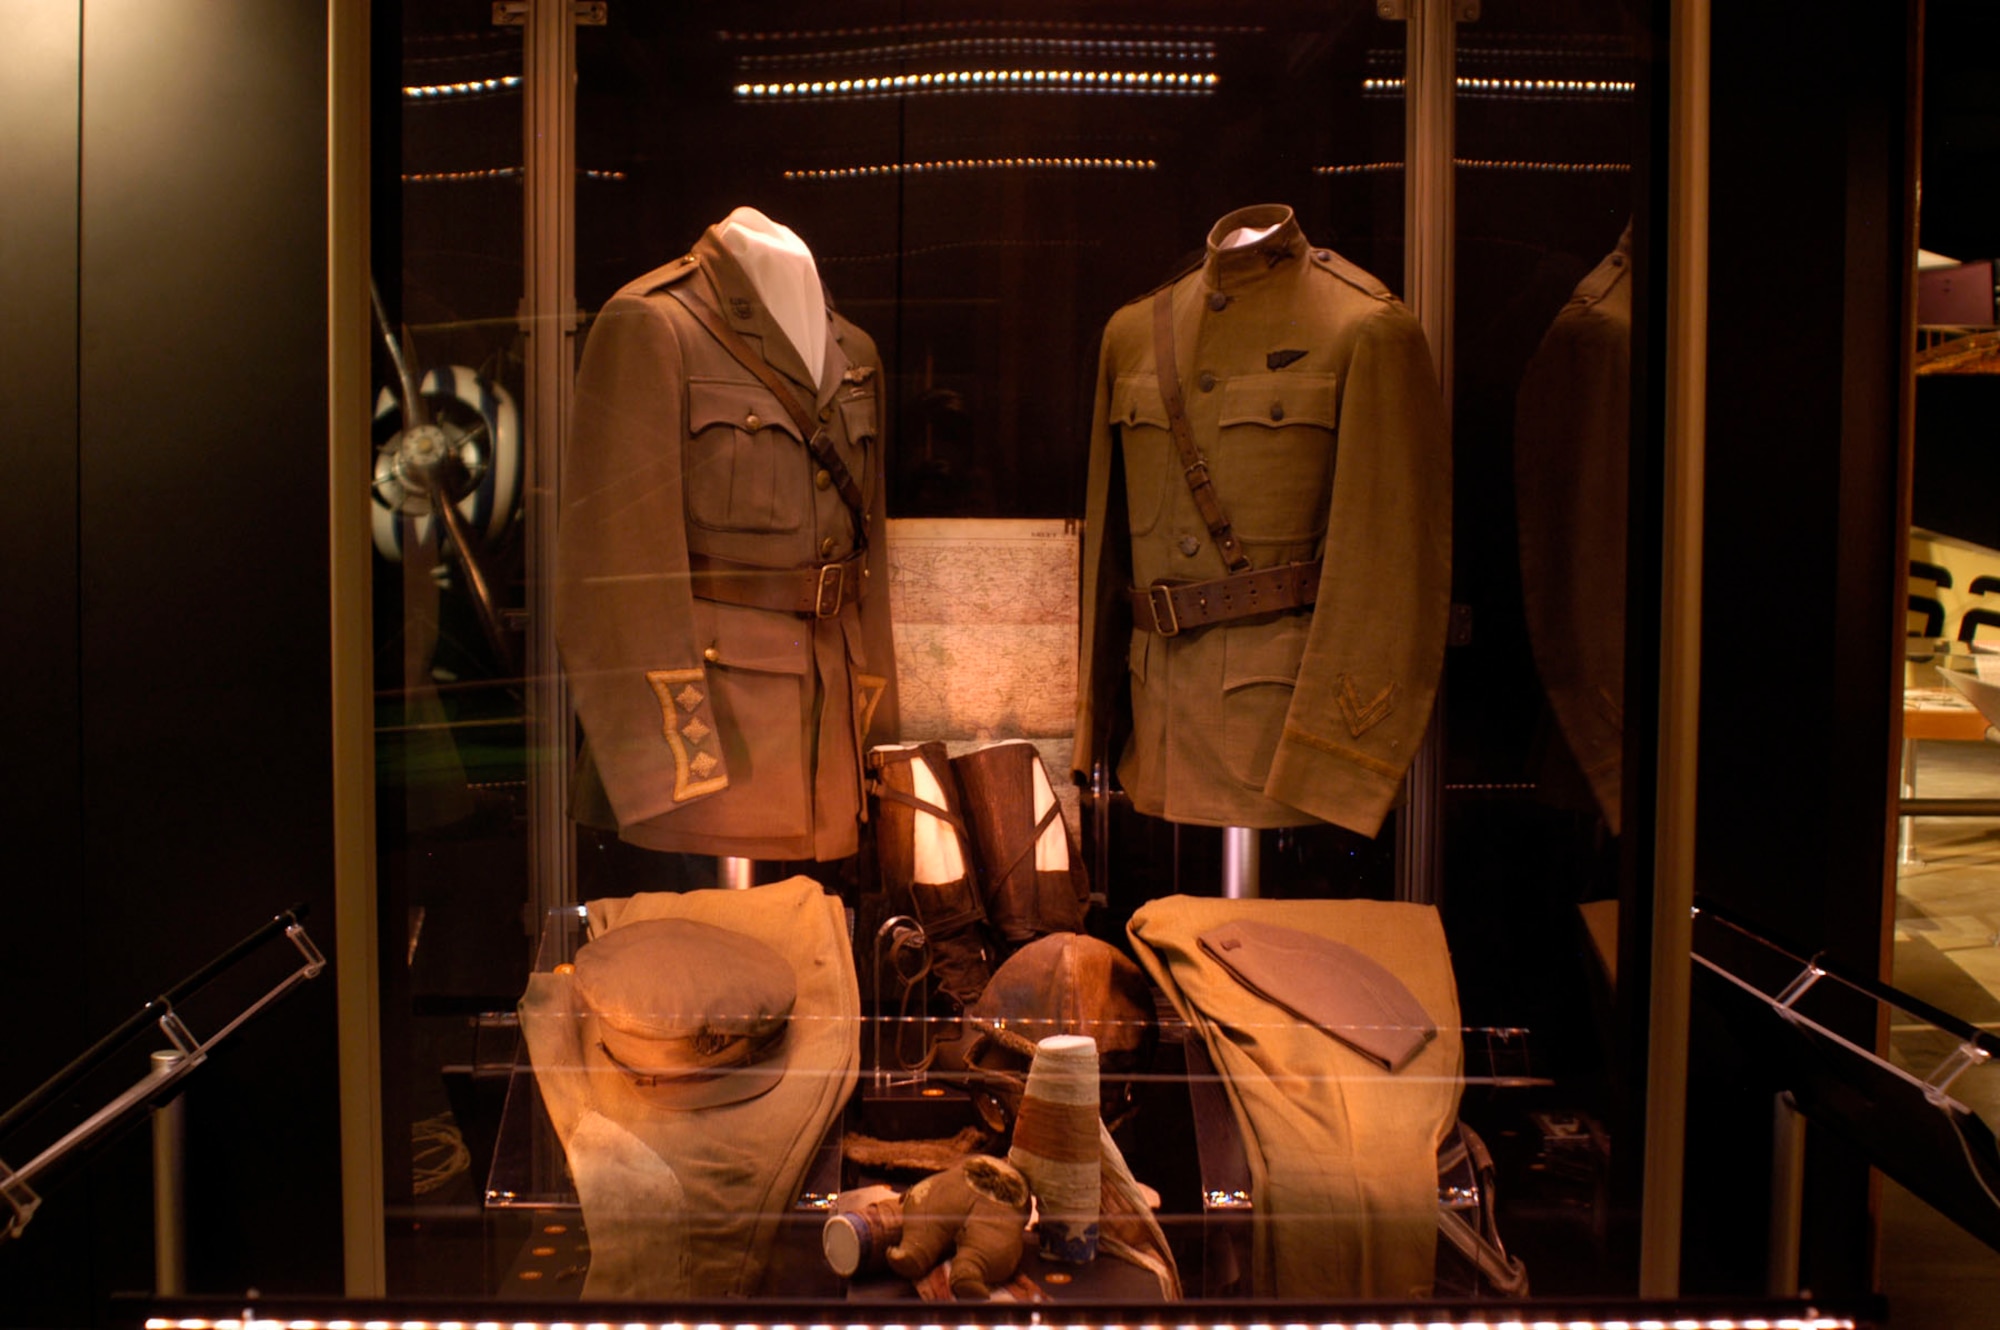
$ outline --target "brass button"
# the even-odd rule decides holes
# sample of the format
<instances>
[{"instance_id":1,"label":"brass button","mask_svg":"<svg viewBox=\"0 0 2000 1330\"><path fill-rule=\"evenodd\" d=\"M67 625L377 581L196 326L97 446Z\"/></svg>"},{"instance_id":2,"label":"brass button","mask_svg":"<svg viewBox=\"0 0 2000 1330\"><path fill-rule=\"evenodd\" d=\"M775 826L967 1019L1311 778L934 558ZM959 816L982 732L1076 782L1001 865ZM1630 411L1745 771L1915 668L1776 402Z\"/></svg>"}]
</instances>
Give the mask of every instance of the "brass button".
<instances>
[{"instance_id":1,"label":"brass button","mask_svg":"<svg viewBox=\"0 0 2000 1330\"><path fill-rule=\"evenodd\" d=\"M1215 375L1208 371L1202 371L1198 377L1197 383L1201 392L1212 392L1217 382Z\"/></svg>"},{"instance_id":2,"label":"brass button","mask_svg":"<svg viewBox=\"0 0 2000 1330\"><path fill-rule=\"evenodd\" d=\"M1192 557L1199 553L1200 543L1197 537L1190 534L1181 536L1178 542L1178 549L1183 556Z\"/></svg>"},{"instance_id":3,"label":"brass button","mask_svg":"<svg viewBox=\"0 0 2000 1330\"><path fill-rule=\"evenodd\" d=\"M830 404L821 409L818 415L818 419L823 423L829 420L834 407Z\"/></svg>"},{"instance_id":4,"label":"brass button","mask_svg":"<svg viewBox=\"0 0 2000 1330\"><path fill-rule=\"evenodd\" d=\"M763 423L760 417L754 413L746 414L744 423L746 430L753 432L761 429Z\"/></svg>"},{"instance_id":5,"label":"brass button","mask_svg":"<svg viewBox=\"0 0 2000 1330\"><path fill-rule=\"evenodd\" d=\"M824 491L831 487L832 479L830 472L823 468L815 472L814 483L817 489Z\"/></svg>"},{"instance_id":6,"label":"brass button","mask_svg":"<svg viewBox=\"0 0 2000 1330\"><path fill-rule=\"evenodd\" d=\"M1331 251L1323 249L1314 250L1314 257L1323 262L1327 262L1331 260L1332 256Z\"/></svg>"},{"instance_id":7,"label":"brass button","mask_svg":"<svg viewBox=\"0 0 2000 1330\"><path fill-rule=\"evenodd\" d=\"M1219 291L1210 294L1207 302L1210 311L1221 312L1226 308L1229 302L1228 297Z\"/></svg>"},{"instance_id":8,"label":"brass button","mask_svg":"<svg viewBox=\"0 0 2000 1330\"><path fill-rule=\"evenodd\" d=\"M836 543L833 537L826 537L820 542L819 551L821 558L830 558L835 550Z\"/></svg>"},{"instance_id":9,"label":"brass button","mask_svg":"<svg viewBox=\"0 0 2000 1330\"><path fill-rule=\"evenodd\" d=\"M1275 422L1282 421L1285 417L1285 410L1282 402L1273 402L1270 407L1270 419Z\"/></svg>"},{"instance_id":10,"label":"brass button","mask_svg":"<svg viewBox=\"0 0 2000 1330\"><path fill-rule=\"evenodd\" d=\"M702 654L705 661L713 663L719 661L720 655L719 650L714 646L709 646L703 650Z\"/></svg>"}]
</instances>

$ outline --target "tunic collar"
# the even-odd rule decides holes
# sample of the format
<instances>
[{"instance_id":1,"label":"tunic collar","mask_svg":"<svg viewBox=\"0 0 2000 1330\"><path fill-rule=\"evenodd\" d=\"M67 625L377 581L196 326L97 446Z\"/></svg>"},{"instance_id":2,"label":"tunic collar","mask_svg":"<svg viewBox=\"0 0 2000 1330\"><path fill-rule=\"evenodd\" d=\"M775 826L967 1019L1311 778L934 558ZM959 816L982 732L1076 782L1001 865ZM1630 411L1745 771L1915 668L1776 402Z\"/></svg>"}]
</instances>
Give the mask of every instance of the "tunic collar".
<instances>
[{"instance_id":1,"label":"tunic collar","mask_svg":"<svg viewBox=\"0 0 2000 1330\"><path fill-rule=\"evenodd\" d=\"M1296 264L1305 258L1310 247L1289 206L1267 203L1235 210L1218 221L1208 234L1206 259L1201 272L1206 289L1232 295L1255 285L1273 275L1293 272ZM1253 242L1223 249L1223 243L1230 234L1242 228L1257 230L1274 227L1267 236Z\"/></svg>"},{"instance_id":2,"label":"tunic collar","mask_svg":"<svg viewBox=\"0 0 2000 1330\"><path fill-rule=\"evenodd\" d=\"M711 279L716 305L732 328L763 355L769 364L799 386L802 396L822 408L830 401L851 363L842 345L843 336L829 303L827 317L830 325L817 392L812 375L807 372L801 355L770 313L747 275L710 226L692 246Z\"/></svg>"}]
</instances>

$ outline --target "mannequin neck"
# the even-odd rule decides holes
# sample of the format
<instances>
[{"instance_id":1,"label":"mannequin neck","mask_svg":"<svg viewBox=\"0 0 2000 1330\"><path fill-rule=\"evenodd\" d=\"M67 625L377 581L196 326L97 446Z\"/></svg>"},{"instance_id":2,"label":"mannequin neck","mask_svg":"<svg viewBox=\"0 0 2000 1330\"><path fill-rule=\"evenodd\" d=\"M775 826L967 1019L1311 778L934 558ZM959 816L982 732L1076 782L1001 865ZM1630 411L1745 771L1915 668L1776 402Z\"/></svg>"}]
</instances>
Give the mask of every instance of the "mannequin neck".
<instances>
[{"instance_id":1,"label":"mannequin neck","mask_svg":"<svg viewBox=\"0 0 2000 1330\"><path fill-rule=\"evenodd\" d=\"M715 228L718 239L743 270L774 321L800 355L817 388L823 372L827 330L825 299L811 252L795 233L753 208L739 207Z\"/></svg>"}]
</instances>

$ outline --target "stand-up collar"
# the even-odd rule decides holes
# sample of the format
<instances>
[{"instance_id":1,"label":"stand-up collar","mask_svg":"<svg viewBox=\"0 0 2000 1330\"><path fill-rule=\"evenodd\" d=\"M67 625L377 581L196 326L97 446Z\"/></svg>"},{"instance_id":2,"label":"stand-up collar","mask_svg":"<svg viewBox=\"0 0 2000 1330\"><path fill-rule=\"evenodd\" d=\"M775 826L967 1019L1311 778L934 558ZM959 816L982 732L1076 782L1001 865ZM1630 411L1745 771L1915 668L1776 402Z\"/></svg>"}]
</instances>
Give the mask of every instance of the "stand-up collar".
<instances>
[{"instance_id":1,"label":"stand-up collar","mask_svg":"<svg viewBox=\"0 0 2000 1330\"><path fill-rule=\"evenodd\" d=\"M1264 204L1237 209L1220 219L1209 232L1202 280L1208 289L1228 294L1253 286L1274 273L1293 271L1292 266L1305 258L1309 247L1290 207L1279 204ZM1232 232L1244 228L1256 230L1274 227L1270 234L1252 243L1223 249L1223 242Z\"/></svg>"}]
</instances>

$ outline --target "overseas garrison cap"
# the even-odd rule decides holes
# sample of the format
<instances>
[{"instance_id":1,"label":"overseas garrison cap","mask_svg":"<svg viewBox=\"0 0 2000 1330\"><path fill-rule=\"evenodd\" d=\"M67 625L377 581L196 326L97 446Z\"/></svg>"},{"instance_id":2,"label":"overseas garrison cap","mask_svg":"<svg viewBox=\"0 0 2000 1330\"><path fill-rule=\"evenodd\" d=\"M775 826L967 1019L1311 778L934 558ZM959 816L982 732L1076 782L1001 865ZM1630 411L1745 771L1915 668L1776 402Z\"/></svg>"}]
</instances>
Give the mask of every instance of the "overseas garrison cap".
<instances>
[{"instance_id":1,"label":"overseas garrison cap","mask_svg":"<svg viewBox=\"0 0 2000 1330\"><path fill-rule=\"evenodd\" d=\"M1402 1069L1436 1035L1436 1025L1410 990L1385 967L1351 946L1305 931L1239 918L1199 935L1198 944L1244 987L1314 1025L1392 1072Z\"/></svg>"},{"instance_id":2,"label":"overseas garrison cap","mask_svg":"<svg viewBox=\"0 0 2000 1330\"><path fill-rule=\"evenodd\" d=\"M684 918L643 920L612 929L579 949L575 962L575 986L600 1047L635 1086L666 1107L692 1109L739 1102L772 1090L784 1072L786 1033L797 996L797 981L789 961L765 943L736 931Z\"/></svg>"}]
</instances>

